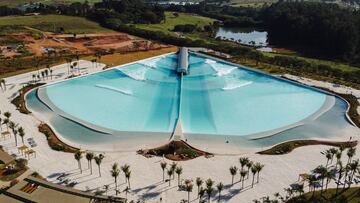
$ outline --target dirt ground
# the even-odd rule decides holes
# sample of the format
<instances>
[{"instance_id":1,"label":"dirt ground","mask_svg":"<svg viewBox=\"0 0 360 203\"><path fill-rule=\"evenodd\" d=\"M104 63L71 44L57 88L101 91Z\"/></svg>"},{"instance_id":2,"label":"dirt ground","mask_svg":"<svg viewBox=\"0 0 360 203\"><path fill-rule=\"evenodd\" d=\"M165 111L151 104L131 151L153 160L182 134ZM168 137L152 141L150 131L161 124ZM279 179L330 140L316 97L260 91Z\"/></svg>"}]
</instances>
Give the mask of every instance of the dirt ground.
<instances>
[{"instance_id":1,"label":"dirt ground","mask_svg":"<svg viewBox=\"0 0 360 203\"><path fill-rule=\"evenodd\" d=\"M27 27L30 32L13 33L10 35L0 37L0 40L11 43L22 42L25 46L28 52L36 56L40 56L56 54L93 54L97 52L110 54L119 52L123 53L126 52L146 50L154 50L168 47L170 46L157 44L147 40L141 40L127 34L118 32L108 33L86 34L77 35L67 34L57 34L49 32L45 32ZM16 47L12 43L12 49L7 49L6 46L1 48L3 57L8 58L18 55ZM39 33L38 36L34 36L31 32Z\"/></svg>"}]
</instances>

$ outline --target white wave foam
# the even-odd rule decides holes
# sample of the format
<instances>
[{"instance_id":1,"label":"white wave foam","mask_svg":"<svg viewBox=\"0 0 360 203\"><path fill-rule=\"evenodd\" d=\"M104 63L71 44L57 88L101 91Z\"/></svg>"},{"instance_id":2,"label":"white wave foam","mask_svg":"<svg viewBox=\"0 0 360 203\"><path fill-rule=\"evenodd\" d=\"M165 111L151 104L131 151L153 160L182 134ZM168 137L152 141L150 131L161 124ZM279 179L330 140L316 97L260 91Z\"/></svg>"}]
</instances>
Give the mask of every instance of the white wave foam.
<instances>
[{"instance_id":1,"label":"white wave foam","mask_svg":"<svg viewBox=\"0 0 360 203\"><path fill-rule=\"evenodd\" d=\"M209 59L205 59L205 63L210 64L218 63L214 60L210 59Z\"/></svg>"},{"instance_id":2,"label":"white wave foam","mask_svg":"<svg viewBox=\"0 0 360 203\"><path fill-rule=\"evenodd\" d=\"M97 84L94 86L101 88L107 89L110 90L124 94L128 95L132 95L134 94L130 91L126 90L124 90L117 88L105 85Z\"/></svg>"},{"instance_id":3,"label":"white wave foam","mask_svg":"<svg viewBox=\"0 0 360 203\"><path fill-rule=\"evenodd\" d=\"M226 65L225 65L221 63L217 63L217 61L210 59L205 59L205 63L209 64L216 72L217 77L218 76L222 76L226 75L230 73L234 70L238 68L237 67Z\"/></svg>"},{"instance_id":4,"label":"white wave foam","mask_svg":"<svg viewBox=\"0 0 360 203\"><path fill-rule=\"evenodd\" d=\"M141 64L155 69L156 67L157 69L157 62L161 60L161 59L165 57L162 57L164 56L156 58L148 60L147 60L140 62L139 63Z\"/></svg>"},{"instance_id":5,"label":"white wave foam","mask_svg":"<svg viewBox=\"0 0 360 203\"><path fill-rule=\"evenodd\" d=\"M125 69L127 68L121 68L117 70L119 70L128 76L136 80L140 80L141 81L146 80L146 79L145 75L146 77L147 68L145 67L142 67L138 68L131 68Z\"/></svg>"},{"instance_id":6,"label":"white wave foam","mask_svg":"<svg viewBox=\"0 0 360 203\"><path fill-rule=\"evenodd\" d=\"M246 86L252 84L252 81L242 81L235 78L234 78L230 80L228 80L226 81L226 85L221 89L223 90L231 90Z\"/></svg>"}]
</instances>

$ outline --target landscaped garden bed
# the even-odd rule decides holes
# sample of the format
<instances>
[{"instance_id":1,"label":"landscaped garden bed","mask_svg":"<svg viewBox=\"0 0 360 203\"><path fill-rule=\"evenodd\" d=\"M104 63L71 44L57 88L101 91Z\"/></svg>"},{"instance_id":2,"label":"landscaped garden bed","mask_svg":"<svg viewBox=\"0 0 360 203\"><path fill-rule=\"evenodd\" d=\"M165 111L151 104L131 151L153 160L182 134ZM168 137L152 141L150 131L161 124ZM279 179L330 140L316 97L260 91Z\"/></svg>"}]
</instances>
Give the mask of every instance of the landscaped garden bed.
<instances>
[{"instance_id":1,"label":"landscaped garden bed","mask_svg":"<svg viewBox=\"0 0 360 203\"><path fill-rule=\"evenodd\" d=\"M177 161L183 161L193 159L202 156L206 156L204 157L208 158L213 156L213 154L203 151L197 149L191 146L185 142L183 141L172 141L169 143L164 145L157 148L151 149L138 150L137 153L145 156L146 157L150 157L155 156L164 157L170 160Z\"/></svg>"}]
</instances>

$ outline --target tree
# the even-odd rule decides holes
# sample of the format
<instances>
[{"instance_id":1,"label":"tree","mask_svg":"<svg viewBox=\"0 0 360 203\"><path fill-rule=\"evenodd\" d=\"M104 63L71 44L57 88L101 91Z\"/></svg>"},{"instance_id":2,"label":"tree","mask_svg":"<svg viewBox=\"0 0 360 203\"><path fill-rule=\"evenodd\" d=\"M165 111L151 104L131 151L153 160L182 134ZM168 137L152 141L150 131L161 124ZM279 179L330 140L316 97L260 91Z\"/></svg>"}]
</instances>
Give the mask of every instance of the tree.
<instances>
[{"instance_id":1,"label":"tree","mask_svg":"<svg viewBox=\"0 0 360 203\"><path fill-rule=\"evenodd\" d=\"M214 180L213 182L210 178L206 180L206 192L208 196L208 201L209 203L211 199L211 195L214 189L213 188Z\"/></svg>"},{"instance_id":2,"label":"tree","mask_svg":"<svg viewBox=\"0 0 360 203\"><path fill-rule=\"evenodd\" d=\"M327 160L326 165L327 168L328 164L332 157L332 155L330 151L331 150L326 150L325 152L325 156Z\"/></svg>"},{"instance_id":3,"label":"tree","mask_svg":"<svg viewBox=\"0 0 360 203\"><path fill-rule=\"evenodd\" d=\"M131 189L130 182L131 172L129 168L125 173L125 177L127 181L129 189L130 187Z\"/></svg>"},{"instance_id":4,"label":"tree","mask_svg":"<svg viewBox=\"0 0 360 203\"><path fill-rule=\"evenodd\" d=\"M202 198L204 195L206 191L206 190L201 187L198 194L199 202L200 203L202 202Z\"/></svg>"},{"instance_id":5,"label":"tree","mask_svg":"<svg viewBox=\"0 0 360 203\"><path fill-rule=\"evenodd\" d=\"M201 186L203 182L203 180L199 177L196 178L196 183L198 190L198 199L199 197Z\"/></svg>"},{"instance_id":6,"label":"tree","mask_svg":"<svg viewBox=\"0 0 360 203\"><path fill-rule=\"evenodd\" d=\"M86 154L86 158L88 162L88 168L90 168L91 172L92 175L92 161L94 157L94 154L91 152L87 152Z\"/></svg>"},{"instance_id":7,"label":"tree","mask_svg":"<svg viewBox=\"0 0 360 203\"><path fill-rule=\"evenodd\" d=\"M167 164L166 162L160 162L160 165L162 169L163 175L163 181L165 181L165 171Z\"/></svg>"},{"instance_id":8,"label":"tree","mask_svg":"<svg viewBox=\"0 0 360 203\"><path fill-rule=\"evenodd\" d=\"M231 166L229 170L232 177L232 183L231 183L233 186L234 182L234 177L237 173L237 169L238 170L236 166L232 166L232 168Z\"/></svg>"},{"instance_id":9,"label":"tree","mask_svg":"<svg viewBox=\"0 0 360 203\"><path fill-rule=\"evenodd\" d=\"M356 148L351 147L351 148L348 149L347 154L348 158L348 162L346 163L350 163L352 158L356 153Z\"/></svg>"},{"instance_id":10,"label":"tree","mask_svg":"<svg viewBox=\"0 0 360 203\"><path fill-rule=\"evenodd\" d=\"M187 191L188 195L188 202L190 202L190 193L192 192L193 188L193 184L191 184L190 180L185 186L185 190Z\"/></svg>"},{"instance_id":11,"label":"tree","mask_svg":"<svg viewBox=\"0 0 360 203\"><path fill-rule=\"evenodd\" d=\"M122 170L125 176L125 182L127 182L126 173L130 170L130 166L128 164L124 164L126 165L121 166L121 170Z\"/></svg>"},{"instance_id":12,"label":"tree","mask_svg":"<svg viewBox=\"0 0 360 203\"><path fill-rule=\"evenodd\" d=\"M180 176L182 173L182 167L180 166L178 167L177 167L175 171L178 176L178 187L180 184Z\"/></svg>"},{"instance_id":13,"label":"tree","mask_svg":"<svg viewBox=\"0 0 360 203\"><path fill-rule=\"evenodd\" d=\"M344 173L343 165L341 161L338 161L339 168L337 172L338 174L338 178L336 182L336 186L337 184L335 195L339 194L338 193L339 185L341 184L340 180L341 181L343 173ZM345 185L345 182L344 183Z\"/></svg>"},{"instance_id":14,"label":"tree","mask_svg":"<svg viewBox=\"0 0 360 203\"><path fill-rule=\"evenodd\" d=\"M172 163L170 166L170 169L173 173L173 175L175 171L177 166L177 163L173 162ZM174 175L173 178L174 180Z\"/></svg>"},{"instance_id":15,"label":"tree","mask_svg":"<svg viewBox=\"0 0 360 203\"><path fill-rule=\"evenodd\" d=\"M11 115L11 113L7 111L6 113L5 111L3 115L8 119L10 119Z\"/></svg>"},{"instance_id":16,"label":"tree","mask_svg":"<svg viewBox=\"0 0 360 203\"><path fill-rule=\"evenodd\" d=\"M319 166L318 167L314 169L314 173L318 174L319 180L320 178L322 182L321 185L321 192L322 194L324 184L325 176L326 178L327 168L321 165Z\"/></svg>"},{"instance_id":17,"label":"tree","mask_svg":"<svg viewBox=\"0 0 360 203\"><path fill-rule=\"evenodd\" d=\"M99 177L101 177L101 171L100 167L103 159L104 159L104 155L100 154L98 156L94 157L94 159L97 165L98 165Z\"/></svg>"},{"instance_id":18,"label":"tree","mask_svg":"<svg viewBox=\"0 0 360 203\"><path fill-rule=\"evenodd\" d=\"M249 161L250 161L249 158L245 157L241 157L240 159L239 157L239 161L241 166L241 170L243 170L244 166L246 166Z\"/></svg>"},{"instance_id":19,"label":"tree","mask_svg":"<svg viewBox=\"0 0 360 203\"><path fill-rule=\"evenodd\" d=\"M19 136L20 136L22 140L22 144L24 145L24 140L25 132L23 128L24 127L20 127L18 128Z\"/></svg>"},{"instance_id":20,"label":"tree","mask_svg":"<svg viewBox=\"0 0 360 203\"><path fill-rule=\"evenodd\" d=\"M329 151L331 155L331 164L333 161L333 159L336 154L337 154L338 150L335 148L330 148Z\"/></svg>"},{"instance_id":21,"label":"tree","mask_svg":"<svg viewBox=\"0 0 360 203\"><path fill-rule=\"evenodd\" d=\"M256 168L257 174L257 183L259 183L259 175L261 171L264 167L264 165L259 163L258 161L257 163L255 163L254 167Z\"/></svg>"},{"instance_id":22,"label":"tree","mask_svg":"<svg viewBox=\"0 0 360 203\"><path fill-rule=\"evenodd\" d=\"M117 192L117 179L120 173L120 169L118 168L118 164L116 163L115 162L112 166L112 168L110 172L112 177L114 178L115 182L115 188Z\"/></svg>"},{"instance_id":23,"label":"tree","mask_svg":"<svg viewBox=\"0 0 360 203\"><path fill-rule=\"evenodd\" d=\"M240 178L241 176L240 180L242 183L242 188L244 188L244 182L245 176L246 176L248 172L243 169L241 169L240 172Z\"/></svg>"},{"instance_id":24,"label":"tree","mask_svg":"<svg viewBox=\"0 0 360 203\"><path fill-rule=\"evenodd\" d=\"M246 165L248 169L247 171L248 173L247 174L247 178L249 178L250 169L252 168L253 164L252 160L251 162L250 160L249 163L248 161Z\"/></svg>"},{"instance_id":25,"label":"tree","mask_svg":"<svg viewBox=\"0 0 360 203\"><path fill-rule=\"evenodd\" d=\"M9 124L10 120L7 118L4 119L2 124L5 124L7 128L7 131L9 131Z\"/></svg>"},{"instance_id":26,"label":"tree","mask_svg":"<svg viewBox=\"0 0 360 203\"><path fill-rule=\"evenodd\" d=\"M218 191L219 197L218 201L220 202L221 198L221 192L224 188L224 186L221 182L216 185L218 186L216 186Z\"/></svg>"},{"instance_id":27,"label":"tree","mask_svg":"<svg viewBox=\"0 0 360 203\"><path fill-rule=\"evenodd\" d=\"M252 188L254 184L255 175L257 172L257 171L256 167L252 166L251 168L252 176L253 174L252 179Z\"/></svg>"},{"instance_id":28,"label":"tree","mask_svg":"<svg viewBox=\"0 0 360 203\"><path fill-rule=\"evenodd\" d=\"M167 173L169 177L169 186L171 186L171 178L173 174L173 170L169 169L168 171L167 169Z\"/></svg>"},{"instance_id":29,"label":"tree","mask_svg":"<svg viewBox=\"0 0 360 203\"><path fill-rule=\"evenodd\" d=\"M81 151L77 151L74 155L74 158L77 160L79 169L80 169L81 174L82 173L81 160L82 156L82 152Z\"/></svg>"},{"instance_id":30,"label":"tree","mask_svg":"<svg viewBox=\"0 0 360 203\"><path fill-rule=\"evenodd\" d=\"M12 131L14 135L15 141L16 147L17 145L17 132L16 127L17 129L18 124L13 123L15 122L10 121L9 123L9 127Z\"/></svg>"}]
</instances>

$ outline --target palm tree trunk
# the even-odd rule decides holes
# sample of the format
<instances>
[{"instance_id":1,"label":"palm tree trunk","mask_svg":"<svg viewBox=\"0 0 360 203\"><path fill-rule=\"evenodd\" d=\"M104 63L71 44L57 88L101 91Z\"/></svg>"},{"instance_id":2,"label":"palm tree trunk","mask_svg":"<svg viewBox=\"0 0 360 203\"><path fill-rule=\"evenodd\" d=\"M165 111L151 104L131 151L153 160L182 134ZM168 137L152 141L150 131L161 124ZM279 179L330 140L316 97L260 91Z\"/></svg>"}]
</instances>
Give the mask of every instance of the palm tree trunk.
<instances>
[{"instance_id":1,"label":"palm tree trunk","mask_svg":"<svg viewBox=\"0 0 360 203\"><path fill-rule=\"evenodd\" d=\"M188 202L190 202L190 192L188 190Z\"/></svg>"},{"instance_id":2,"label":"palm tree trunk","mask_svg":"<svg viewBox=\"0 0 360 203\"><path fill-rule=\"evenodd\" d=\"M218 203L219 201L220 203L221 197L221 192L219 191Z\"/></svg>"},{"instance_id":3,"label":"palm tree trunk","mask_svg":"<svg viewBox=\"0 0 360 203\"><path fill-rule=\"evenodd\" d=\"M78 160L78 164L81 174L82 172L82 170L80 160Z\"/></svg>"},{"instance_id":4,"label":"palm tree trunk","mask_svg":"<svg viewBox=\"0 0 360 203\"><path fill-rule=\"evenodd\" d=\"M232 176L232 186L234 183L234 176Z\"/></svg>"},{"instance_id":5,"label":"palm tree trunk","mask_svg":"<svg viewBox=\"0 0 360 203\"><path fill-rule=\"evenodd\" d=\"M259 183L259 171L257 174L257 183Z\"/></svg>"},{"instance_id":6,"label":"palm tree trunk","mask_svg":"<svg viewBox=\"0 0 360 203\"><path fill-rule=\"evenodd\" d=\"M165 181L165 174L163 169L163 181Z\"/></svg>"},{"instance_id":7,"label":"palm tree trunk","mask_svg":"<svg viewBox=\"0 0 360 203\"><path fill-rule=\"evenodd\" d=\"M255 175L253 174L252 184L252 188L253 188Z\"/></svg>"},{"instance_id":8,"label":"palm tree trunk","mask_svg":"<svg viewBox=\"0 0 360 203\"><path fill-rule=\"evenodd\" d=\"M101 178L101 174L100 165L98 165L99 175Z\"/></svg>"}]
</instances>

